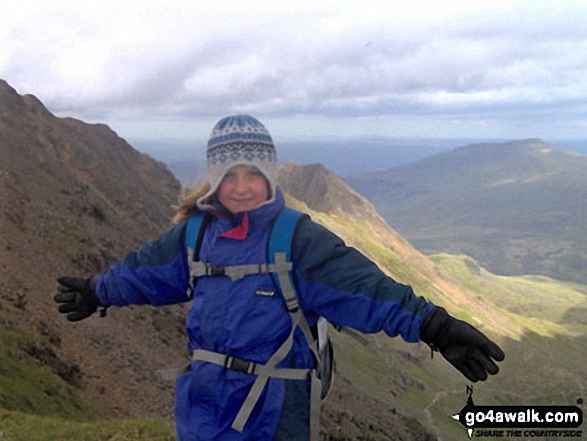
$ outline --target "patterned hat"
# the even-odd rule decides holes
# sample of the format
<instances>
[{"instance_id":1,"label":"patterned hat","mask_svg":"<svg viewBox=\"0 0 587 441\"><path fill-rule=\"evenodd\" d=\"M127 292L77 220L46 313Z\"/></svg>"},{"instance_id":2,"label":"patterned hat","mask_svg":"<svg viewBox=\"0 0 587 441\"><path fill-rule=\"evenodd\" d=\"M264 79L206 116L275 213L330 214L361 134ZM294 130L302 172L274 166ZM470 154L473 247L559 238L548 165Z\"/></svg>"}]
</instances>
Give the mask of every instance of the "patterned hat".
<instances>
[{"instance_id":1,"label":"patterned hat","mask_svg":"<svg viewBox=\"0 0 587 441\"><path fill-rule=\"evenodd\" d=\"M270 198L266 203L274 201L276 187L278 166L276 150L269 132L261 122L249 115L236 115L223 118L213 128L208 141L207 154L207 167L211 190L197 202L200 208L207 208L206 201L215 193L228 170L237 165L248 165L257 167L264 175L269 183L270 191Z\"/></svg>"}]
</instances>

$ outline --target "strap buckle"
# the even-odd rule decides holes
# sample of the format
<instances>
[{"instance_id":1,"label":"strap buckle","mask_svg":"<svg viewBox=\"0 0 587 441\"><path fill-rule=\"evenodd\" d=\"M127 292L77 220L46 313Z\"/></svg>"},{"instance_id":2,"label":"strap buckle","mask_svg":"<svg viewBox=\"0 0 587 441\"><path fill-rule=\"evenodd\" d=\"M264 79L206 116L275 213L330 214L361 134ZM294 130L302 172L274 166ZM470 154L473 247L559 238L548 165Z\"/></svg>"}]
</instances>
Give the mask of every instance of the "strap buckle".
<instances>
[{"instance_id":1,"label":"strap buckle","mask_svg":"<svg viewBox=\"0 0 587 441\"><path fill-rule=\"evenodd\" d=\"M251 362L246 361L233 356L226 356L225 361L223 366L224 368L244 373L251 375L256 372L257 363Z\"/></svg>"},{"instance_id":2,"label":"strap buckle","mask_svg":"<svg viewBox=\"0 0 587 441\"><path fill-rule=\"evenodd\" d=\"M226 268L222 266L214 266L208 263L199 261L190 261L190 268L192 277L209 276L223 276L226 272Z\"/></svg>"},{"instance_id":3,"label":"strap buckle","mask_svg":"<svg viewBox=\"0 0 587 441\"><path fill-rule=\"evenodd\" d=\"M207 275L214 276L224 276L226 272L226 268L221 266L213 266L209 264L207 264Z\"/></svg>"},{"instance_id":4,"label":"strap buckle","mask_svg":"<svg viewBox=\"0 0 587 441\"><path fill-rule=\"evenodd\" d=\"M285 298L285 302L286 306L287 309L290 314L296 314L300 310L300 306L298 301L295 295L288 298Z\"/></svg>"}]
</instances>

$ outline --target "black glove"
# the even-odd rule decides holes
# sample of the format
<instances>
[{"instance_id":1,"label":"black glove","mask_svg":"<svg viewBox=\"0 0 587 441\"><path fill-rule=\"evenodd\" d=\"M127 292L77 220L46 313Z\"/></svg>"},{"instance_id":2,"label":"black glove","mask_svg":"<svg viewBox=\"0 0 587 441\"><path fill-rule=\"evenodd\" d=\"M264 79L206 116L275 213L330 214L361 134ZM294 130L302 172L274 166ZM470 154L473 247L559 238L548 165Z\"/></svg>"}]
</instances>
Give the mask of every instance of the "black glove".
<instances>
[{"instance_id":1,"label":"black glove","mask_svg":"<svg viewBox=\"0 0 587 441\"><path fill-rule=\"evenodd\" d=\"M62 313L67 313L67 319L72 322L82 320L92 315L101 306L94 292L95 284L94 279L87 279L76 277L65 276L58 279L59 285L59 293L54 296L54 300L60 304L58 310Z\"/></svg>"},{"instance_id":2,"label":"black glove","mask_svg":"<svg viewBox=\"0 0 587 441\"><path fill-rule=\"evenodd\" d=\"M437 307L423 325L420 334L421 340L430 345L433 350L439 350L443 357L448 361L472 382L482 381L487 379L488 374L494 375L500 370L492 359L503 362L505 355L501 349L481 332L468 323L450 316L444 308Z\"/></svg>"}]
</instances>

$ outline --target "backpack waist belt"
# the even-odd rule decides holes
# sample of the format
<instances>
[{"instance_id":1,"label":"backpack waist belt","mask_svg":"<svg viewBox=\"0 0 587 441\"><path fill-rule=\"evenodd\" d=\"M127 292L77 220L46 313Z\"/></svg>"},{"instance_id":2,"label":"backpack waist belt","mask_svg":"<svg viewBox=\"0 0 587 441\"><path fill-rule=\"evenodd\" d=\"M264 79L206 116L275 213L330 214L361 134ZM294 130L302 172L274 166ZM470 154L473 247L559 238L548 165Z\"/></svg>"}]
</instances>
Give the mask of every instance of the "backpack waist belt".
<instances>
[{"instance_id":1,"label":"backpack waist belt","mask_svg":"<svg viewBox=\"0 0 587 441\"><path fill-rule=\"evenodd\" d=\"M292 380L301 380L310 379L313 369L277 368L270 367L265 365L240 359L236 357L221 354L206 350L199 349L192 351L192 361L203 361L219 365L227 369L244 373L251 375L264 375L270 377Z\"/></svg>"},{"instance_id":2,"label":"backpack waist belt","mask_svg":"<svg viewBox=\"0 0 587 441\"><path fill-rule=\"evenodd\" d=\"M247 361L228 355L200 349L192 351L192 360L214 363L228 369L244 372L248 374L257 376L231 427L241 433L267 382L270 377L291 380L311 380L310 405L310 441L318 441L320 420L321 383L318 374L318 369L302 369L276 367L287 357L292 347L295 329L299 326L318 365L320 358L316 346L316 340L299 305L298 300L290 279L290 273L292 269L292 262L288 262L286 253L274 253L274 263L267 263L226 267L214 266L204 262L190 260L190 275L194 277L209 276L226 276L235 281L247 275L272 273L276 275L279 283L292 324L291 330L288 337L264 365Z\"/></svg>"}]
</instances>

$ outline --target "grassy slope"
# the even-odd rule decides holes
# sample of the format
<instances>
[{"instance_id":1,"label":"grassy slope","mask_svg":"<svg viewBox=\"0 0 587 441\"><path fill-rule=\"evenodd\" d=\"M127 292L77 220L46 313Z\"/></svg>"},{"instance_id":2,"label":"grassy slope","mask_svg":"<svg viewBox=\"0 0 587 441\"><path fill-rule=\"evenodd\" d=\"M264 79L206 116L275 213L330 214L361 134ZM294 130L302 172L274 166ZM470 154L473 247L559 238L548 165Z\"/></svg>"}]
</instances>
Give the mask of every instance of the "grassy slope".
<instances>
[{"instance_id":1,"label":"grassy slope","mask_svg":"<svg viewBox=\"0 0 587 441\"><path fill-rule=\"evenodd\" d=\"M412 285L417 293L447 307L456 316L476 324L503 347L507 355L499 376L476 386L476 402L480 404L572 404L587 391L586 369L587 324L584 313L587 307L587 287L536 276L508 277L496 276L484 270L473 260L464 256L439 255L434 259L436 277L431 275L425 261L419 262L417 256L392 249L384 233L376 234L359 221L313 213L313 218L327 226L347 240L348 244L360 249L398 280ZM390 339L380 335L370 337L372 344L366 349L342 335L335 335L338 353L338 368L344 377L356 383L386 406L412 416L446 439L461 435L462 427L447 417L464 406L466 380L454 371L439 355L430 361L430 352L420 345L407 345L400 339ZM460 292L450 292L443 283L443 273L449 274L453 286L461 286Z\"/></svg>"},{"instance_id":2,"label":"grassy slope","mask_svg":"<svg viewBox=\"0 0 587 441\"><path fill-rule=\"evenodd\" d=\"M13 441L24 441L45 440L49 441L118 440L174 440L174 432L170 424L162 420L127 420L113 421L97 420L96 415L104 403L93 403L82 400L76 392L75 368L62 366L49 366L40 362L42 358L46 362L51 353L39 352L41 345L33 337L11 327L0 326L0 438ZM69 386L64 386L63 376L69 376Z\"/></svg>"},{"instance_id":3,"label":"grassy slope","mask_svg":"<svg viewBox=\"0 0 587 441\"><path fill-rule=\"evenodd\" d=\"M40 364L32 355L37 346L33 338L16 329L0 325L0 407L6 409L13 409L41 415L57 415L73 419L86 418L94 414L91 404L83 402L77 397L73 388L66 388L55 373L49 368Z\"/></svg>"},{"instance_id":4,"label":"grassy slope","mask_svg":"<svg viewBox=\"0 0 587 441\"><path fill-rule=\"evenodd\" d=\"M90 422L74 421L65 418L34 415L20 412L0 410L0 438L12 441L33 441L37 440L50 441L123 441L147 440L152 441L170 441L175 440L173 428L168 424L155 420L123 420Z\"/></svg>"},{"instance_id":5,"label":"grassy slope","mask_svg":"<svg viewBox=\"0 0 587 441\"><path fill-rule=\"evenodd\" d=\"M584 316L582 321L578 310L587 308L587 287L584 285L562 282L542 276L527 276L511 277L494 275L482 268L472 258L462 255L458 256L445 254L432 255L432 260L441 266L468 288L476 292L493 303L510 312L512 319L522 320L524 327L537 333L551 338L558 334L569 335L585 333L587 328Z\"/></svg>"}]
</instances>

